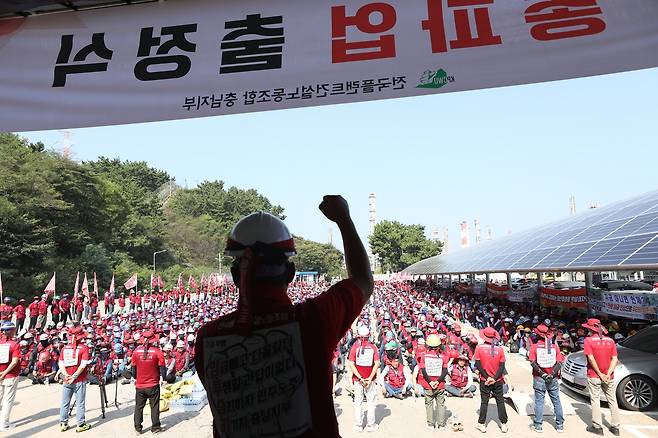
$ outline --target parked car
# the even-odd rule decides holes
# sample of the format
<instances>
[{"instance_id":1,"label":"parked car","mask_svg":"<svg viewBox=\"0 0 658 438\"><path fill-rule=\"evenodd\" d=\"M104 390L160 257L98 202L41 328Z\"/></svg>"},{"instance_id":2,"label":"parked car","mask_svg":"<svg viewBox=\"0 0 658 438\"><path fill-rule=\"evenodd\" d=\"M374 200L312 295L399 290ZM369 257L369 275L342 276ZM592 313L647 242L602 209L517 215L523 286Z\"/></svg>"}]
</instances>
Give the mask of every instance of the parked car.
<instances>
[{"instance_id":1,"label":"parked car","mask_svg":"<svg viewBox=\"0 0 658 438\"><path fill-rule=\"evenodd\" d=\"M614 383L616 387L616 394L619 405L626 410L641 411L649 410L658 403L658 325L653 325L642 330L627 339L617 346L619 363L614 373ZM562 383L571 390L582 395L589 396L587 387L586 366L586 359L585 354L581 351L570 354L567 358L562 370Z\"/></svg>"}]
</instances>

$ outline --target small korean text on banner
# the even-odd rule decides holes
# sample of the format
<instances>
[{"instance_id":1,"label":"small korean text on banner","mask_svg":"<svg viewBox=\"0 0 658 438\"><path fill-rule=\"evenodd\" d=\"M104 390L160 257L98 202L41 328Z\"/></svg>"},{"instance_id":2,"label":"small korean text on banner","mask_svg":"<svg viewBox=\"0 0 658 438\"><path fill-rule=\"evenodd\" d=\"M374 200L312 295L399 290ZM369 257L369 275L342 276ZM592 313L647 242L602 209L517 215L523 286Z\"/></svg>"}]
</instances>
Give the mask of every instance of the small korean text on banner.
<instances>
[{"instance_id":1,"label":"small korean text on banner","mask_svg":"<svg viewBox=\"0 0 658 438\"><path fill-rule=\"evenodd\" d=\"M312 427L306 372L304 362L299 323L295 322L284 325L255 331L246 338L235 334L204 339L205 381L210 406L221 436L232 438L244 438L256 436L269 437L292 437L300 435Z\"/></svg>"}]
</instances>

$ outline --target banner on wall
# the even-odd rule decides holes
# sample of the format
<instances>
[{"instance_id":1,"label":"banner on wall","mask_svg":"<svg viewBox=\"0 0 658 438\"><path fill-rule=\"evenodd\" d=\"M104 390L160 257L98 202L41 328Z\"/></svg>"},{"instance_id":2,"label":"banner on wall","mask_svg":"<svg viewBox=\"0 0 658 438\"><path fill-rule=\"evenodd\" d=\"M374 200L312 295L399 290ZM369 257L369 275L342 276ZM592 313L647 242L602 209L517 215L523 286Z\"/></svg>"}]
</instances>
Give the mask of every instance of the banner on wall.
<instances>
[{"instance_id":1,"label":"banner on wall","mask_svg":"<svg viewBox=\"0 0 658 438\"><path fill-rule=\"evenodd\" d=\"M486 286L487 294L490 298L503 299L507 299L509 291L507 284L501 285L494 283L488 283Z\"/></svg>"},{"instance_id":2,"label":"banner on wall","mask_svg":"<svg viewBox=\"0 0 658 438\"><path fill-rule=\"evenodd\" d=\"M596 313L601 315L618 316L635 319L649 320L654 321L658 320L658 294L651 292L630 291L608 292L592 291L590 297L590 308Z\"/></svg>"},{"instance_id":3,"label":"banner on wall","mask_svg":"<svg viewBox=\"0 0 658 438\"><path fill-rule=\"evenodd\" d=\"M519 1L467 0L306 1L170 0L169 1L76 12L0 20L0 131L43 130L201 117L394 98L533 83L658 67L658 0L531 0Z\"/></svg>"},{"instance_id":4,"label":"banner on wall","mask_svg":"<svg viewBox=\"0 0 658 438\"><path fill-rule=\"evenodd\" d=\"M508 295L508 300L511 302L529 302L537 300L537 289L536 285L531 287L520 289L515 289L509 290Z\"/></svg>"},{"instance_id":5,"label":"banner on wall","mask_svg":"<svg viewBox=\"0 0 658 438\"><path fill-rule=\"evenodd\" d=\"M570 308L587 309L587 293L585 288L563 289L558 289L546 287L541 287L539 290L540 305L547 307L555 307Z\"/></svg>"}]
</instances>

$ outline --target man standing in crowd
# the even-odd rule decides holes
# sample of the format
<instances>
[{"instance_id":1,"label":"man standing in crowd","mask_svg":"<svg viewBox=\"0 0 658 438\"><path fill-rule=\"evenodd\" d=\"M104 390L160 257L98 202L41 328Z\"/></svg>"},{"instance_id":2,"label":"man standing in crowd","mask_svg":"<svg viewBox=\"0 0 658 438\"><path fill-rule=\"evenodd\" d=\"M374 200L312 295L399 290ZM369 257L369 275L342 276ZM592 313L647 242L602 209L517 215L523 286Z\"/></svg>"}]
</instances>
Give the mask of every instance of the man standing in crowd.
<instances>
[{"instance_id":1,"label":"man standing in crowd","mask_svg":"<svg viewBox=\"0 0 658 438\"><path fill-rule=\"evenodd\" d=\"M60 314L62 324L65 326L69 317L71 308L71 304L68 298L68 294L63 294L61 300L59 301L59 305L61 312L61 316Z\"/></svg>"},{"instance_id":2,"label":"man standing in crowd","mask_svg":"<svg viewBox=\"0 0 658 438\"><path fill-rule=\"evenodd\" d=\"M553 335L545 324L541 324L534 331L538 338L537 342L532 345L529 352L528 359L531 363L533 378L533 386L535 398L535 404L534 421L531 426L531 429L538 433L542 432L544 401L545 394L547 391L554 407L554 411L556 416L556 429L558 433L562 433L564 429L563 425L564 421L563 413L559 393L559 377L562 363L565 359L557 345L553 340Z\"/></svg>"},{"instance_id":3,"label":"man standing in crowd","mask_svg":"<svg viewBox=\"0 0 658 438\"><path fill-rule=\"evenodd\" d=\"M347 364L352 372L352 377L354 392L354 403L355 419L354 430L360 433L363 429L363 401L366 400L366 411L367 423L366 430L370 432L377 430L375 414L377 389L375 380L380 363L380 359L378 350L376 346L369 341L370 331L365 325L360 325L357 331L358 339L352 346L347 359Z\"/></svg>"},{"instance_id":4,"label":"man standing in crowd","mask_svg":"<svg viewBox=\"0 0 658 438\"><path fill-rule=\"evenodd\" d=\"M87 366L90 360L90 353L88 348L84 343L84 338L81 326L75 326L70 329L68 333L68 344L61 349L59 361L59 368L64 380L61 405L60 410L60 430L63 432L69 430L68 421L70 404L73 396L75 393L76 407L76 417L77 423L76 432L83 432L88 430L92 427L85 420L85 409L87 374Z\"/></svg>"},{"instance_id":5,"label":"man standing in crowd","mask_svg":"<svg viewBox=\"0 0 658 438\"><path fill-rule=\"evenodd\" d=\"M337 224L342 236L348 279L337 283L320 295L293 306L287 294L288 285L295 278L295 265L288 259L295 254L293 237L283 222L278 218L267 213L254 213L240 220L233 229L227 242L226 256L236 257L231 268L233 279L239 290L238 310L202 326L197 336L195 359L196 368L207 391L213 415L213 433L218 437L231 427L231 420L241 417L239 412L231 413L219 409L228 397L214 388L224 374L241 371L229 369L217 374L216 364L221 360L206 361L206 357L218 351L213 346L247 335L253 330L274 328L278 331L286 330L290 345L294 345L297 367L305 374L294 374L288 383L299 388L293 393L276 392L267 401L269 406L273 403L291 407L277 416L270 416L256 426L247 423L241 431L245 433L261 431L280 434L281 419L285 419L294 429L294 436L306 438L339 436L332 394L331 357L336 346L358 315L372 293L373 281L367 254L350 216L347 203L341 196L325 196L319 208L329 220ZM262 378L250 383L254 390L269 382ZM206 362L214 368L206 371Z\"/></svg>"},{"instance_id":6,"label":"man standing in crowd","mask_svg":"<svg viewBox=\"0 0 658 438\"><path fill-rule=\"evenodd\" d=\"M445 401L445 379L447 375L447 362L446 358L439 350L441 343L441 339L437 333L428 334L425 344L427 349L420 357L418 363L419 371L418 376L418 380L424 391L425 406L426 412L426 428L432 430L435 428L439 430L445 427L447 419Z\"/></svg>"},{"instance_id":7,"label":"man standing in crowd","mask_svg":"<svg viewBox=\"0 0 658 438\"><path fill-rule=\"evenodd\" d=\"M34 330L37 326L37 321L39 313L39 297L34 295L33 302L29 304L28 308L30 316L29 326L29 330Z\"/></svg>"},{"instance_id":8,"label":"man standing in crowd","mask_svg":"<svg viewBox=\"0 0 658 438\"><path fill-rule=\"evenodd\" d=\"M15 397L18 383L20 371L19 361L21 356L19 344L14 339L15 331L16 327L12 321L4 321L0 327L0 402L1 406L0 411L0 431L7 431L13 427L9 420Z\"/></svg>"},{"instance_id":9,"label":"man standing in crowd","mask_svg":"<svg viewBox=\"0 0 658 438\"><path fill-rule=\"evenodd\" d=\"M45 326L47 317L48 310L47 295L43 294L41 299L38 303L38 317L36 325L37 330L41 331L45 330Z\"/></svg>"},{"instance_id":10,"label":"man standing in crowd","mask_svg":"<svg viewBox=\"0 0 658 438\"><path fill-rule=\"evenodd\" d=\"M0 305L0 324L6 321L11 321L14 310L10 304L12 300L10 297L5 297Z\"/></svg>"},{"instance_id":11,"label":"man standing in crowd","mask_svg":"<svg viewBox=\"0 0 658 438\"><path fill-rule=\"evenodd\" d=\"M26 312L25 299L19 299L18 303L14 309L16 320L16 327L18 331L22 330L24 327L26 316Z\"/></svg>"},{"instance_id":12,"label":"man standing in crowd","mask_svg":"<svg viewBox=\"0 0 658 438\"><path fill-rule=\"evenodd\" d=\"M592 424L587 430L598 435L603 435L602 418L600 403L600 394L604 393L611 411L610 430L614 436L620 436L620 416L615 392L614 377L614 370L618 362L616 344L610 337L605 336L607 331L598 319L591 318L582 326L589 330L590 335L584 340L584 353L587 359L587 374L592 413Z\"/></svg>"},{"instance_id":13,"label":"man standing in crowd","mask_svg":"<svg viewBox=\"0 0 658 438\"><path fill-rule=\"evenodd\" d=\"M144 331L141 336L142 344L132 352L131 363L134 368L136 376L135 384L136 392L135 399L134 426L135 430L138 434L142 434L143 411L147 400L149 401L151 412L151 433L158 433L162 431L159 415L160 384L163 380L165 376L165 360L162 352L157 346L157 339L152 331Z\"/></svg>"},{"instance_id":14,"label":"man standing in crowd","mask_svg":"<svg viewBox=\"0 0 658 438\"><path fill-rule=\"evenodd\" d=\"M501 337L493 327L487 327L479 331L480 337L484 340L484 344L478 345L475 350L474 357L476 369L480 372L480 384L481 402L478 423L476 427L481 433L486 433L486 421L488 409L488 403L491 396L494 397L497 405L498 415L501 425L501 431L506 434L509 430L507 424L508 419L503 394L503 388L505 369L505 356L503 348L497 344Z\"/></svg>"}]
</instances>

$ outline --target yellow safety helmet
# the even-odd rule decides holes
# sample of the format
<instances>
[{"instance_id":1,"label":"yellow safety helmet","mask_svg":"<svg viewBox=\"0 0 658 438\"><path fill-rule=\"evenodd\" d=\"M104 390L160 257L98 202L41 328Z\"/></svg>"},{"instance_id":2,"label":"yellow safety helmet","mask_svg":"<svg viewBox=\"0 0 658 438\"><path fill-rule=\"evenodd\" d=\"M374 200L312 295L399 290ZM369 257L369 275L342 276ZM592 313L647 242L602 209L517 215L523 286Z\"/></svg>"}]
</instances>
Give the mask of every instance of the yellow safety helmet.
<instances>
[{"instance_id":1,"label":"yellow safety helmet","mask_svg":"<svg viewBox=\"0 0 658 438\"><path fill-rule=\"evenodd\" d=\"M439 335L435 334L431 334L426 338L426 342L425 342L428 347L438 347L440 344L440 339Z\"/></svg>"}]
</instances>

